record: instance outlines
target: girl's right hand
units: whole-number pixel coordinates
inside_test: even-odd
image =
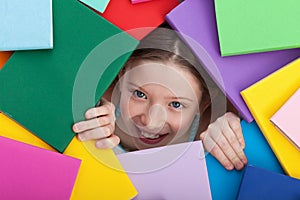
[[[103,149],[112,148],[116,146],[120,143],[120,138],[113,134],[115,130],[115,106],[110,102],[102,98],[101,100],[101,104],[99,107],[95,107],[88,110],[85,114],[86,120],[78,122],[73,125],[73,131],[78,134],[78,139],[81,141],[96,140],[95,144],[97,148]]]

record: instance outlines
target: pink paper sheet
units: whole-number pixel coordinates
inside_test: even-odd
[[[47,199],[52,200],[57,199],[62,200],[70,198],[80,165],[81,161],[77,159],[58,153],[36,147],[0,136],[0,158],[1,162],[0,167],[0,199],[18,199],[43,200]]]
[[[131,0],[131,3],[134,4],[145,2],[152,1],[150,0]]]
[[[287,138],[300,150],[300,128],[299,124],[300,114],[300,87],[287,101],[270,119]]]

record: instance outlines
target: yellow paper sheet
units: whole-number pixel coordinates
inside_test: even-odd
[[[85,148],[81,142],[79,142],[75,137],[65,151],[64,154],[81,159],[82,161],[78,176],[72,194],[71,199],[75,200],[89,199],[87,200],[102,199],[112,200],[116,199],[120,200],[125,199],[127,200],[133,198],[137,193],[126,173],[110,168],[96,160]],[[12,139],[53,151],[54,149],[34,135],[7,117],[2,113],[0,113],[0,135]],[[121,167],[112,150],[103,150],[101,155],[109,160],[116,166]]]
[[[270,119],[273,115],[288,99],[300,86],[300,58],[297,59],[265,78],[246,89],[241,92],[241,94],[257,123],[285,171],[289,175],[296,178],[300,178],[300,151],[281,134],[270,121]]]

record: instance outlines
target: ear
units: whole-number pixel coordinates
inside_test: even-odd
[[[210,108],[208,107],[212,104],[211,103],[210,99],[204,99],[206,100],[202,100],[200,104],[200,115],[201,115],[208,109],[206,108]]]
[[[212,90],[212,87],[209,91],[209,95],[208,93],[203,93],[203,94],[200,105],[200,114],[203,114],[207,109],[208,108],[210,107],[211,103],[216,96],[218,95],[219,91],[218,89],[214,88]]]

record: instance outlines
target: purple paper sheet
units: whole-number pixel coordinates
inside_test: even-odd
[[[169,13],[166,17],[166,19],[173,28],[178,31],[187,44],[191,47],[203,64],[205,68],[221,89],[225,91],[227,97],[238,110],[242,116],[247,122],[251,122],[253,118],[248,109],[240,94],[241,91],[285,65],[296,58],[300,56],[300,49],[286,50],[235,56],[221,57],[220,55],[214,7],[214,4],[212,0],[186,0]],[[203,48],[214,62],[215,66],[213,66],[203,51],[199,50],[199,46]],[[197,42],[198,47],[192,43]]]
[[[117,155],[121,163],[137,190],[138,194],[134,200],[148,200],[152,199],[159,200],[182,199],[196,200],[200,199],[211,200],[211,195],[203,147],[201,141],[197,141],[195,142],[185,143],[150,149],[127,153]]]

